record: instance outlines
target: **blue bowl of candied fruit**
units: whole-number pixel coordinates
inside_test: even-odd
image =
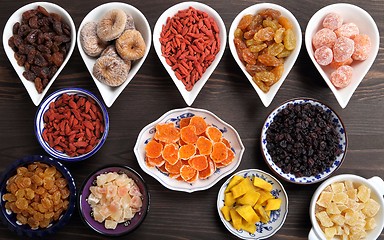
[[[21,158],[10,165],[3,173],[0,180],[0,192],[1,196],[0,203],[1,208],[0,217],[4,224],[11,230],[20,236],[38,238],[44,237],[54,233],[67,224],[75,209],[76,189],[74,181],[69,171],[61,163],[54,159],[46,156],[36,155]]]
[[[296,98],[285,102],[271,112],[264,123],[261,134],[261,147],[264,159],[271,170],[278,176],[284,180],[292,183],[301,184],[311,184],[322,181],[327,178],[340,167],[345,157],[347,148],[347,137],[344,125],[340,118],[331,108],[315,99],[305,98]]]

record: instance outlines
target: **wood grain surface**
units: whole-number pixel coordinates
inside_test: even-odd
[[[192,106],[212,111],[235,128],[241,137],[246,149],[237,171],[250,168],[257,168],[270,172],[261,155],[259,141],[262,125],[269,112],[286,100],[297,97],[309,97],[318,99],[332,107],[340,116],[345,125],[349,141],[347,153],[344,163],[335,174],[350,173],[369,178],[373,176],[384,178],[384,48],[382,34],[379,53],[372,67],[355,92],[346,108],[342,109],[309,58],[303,42],[300,54],[295,65],[269,107],[264,107],[256,93],[234,60],[227,45],[222,59]],[[110,131],[106,142],[100,151],[86,161],[70,164],[64,163],[70,169],[78,188],[89,173],[107,163],[116,163],[128,165],[138,171],[147,182],[151,196],[151,202],[149,214],[140,228],[131,234],[117,239],[165,239],[169,240],[238,239],[229,233],[220,220],[216,208],[217,193],[225,178],[209,189],[191,194],[169,190],[141,170],[133,153],[133,147],[140,130],[169,110],[186,106],[176,87],[161,64],[153,48],[138,73],[108,111],[110,118]],[[37,108],[32,102],[25,89],[7,58],[1,44],[0,59],[0,171],[4,170],[12,162],[26,155],[39,154],[46,154],[39,144],[34,134],[34,119]],[[319,184],[307,186],[299,186],[283,182],[289,196],[289,212],[284,225],[271,239],[288,240],[306,239],[311,226],[308,210],[311,196]],[[67,65],[49,90],[48,94],[65,87],[81,87],[89,90],[101,97],[76,47]],[[318,9],[336,2],[328,0],[317,1],[303,0],[271,1],[283,6],[294,14],[300,24],[303,35],[308,21]],[[222,17],[228,30],[234,17],[245,8],[259,2],[246,0],[204,0],[203,2],[214,8]],[[69,224],[48,239],[105,239],[84,225],[76,211]],[[179,2],[175,0],[132,0],[127,2],[139,9],[147,18],[152,30],[159,16],[169,7]],[[94,0],[82,0],[74,1],[56,0],[55,2],[69,12],[78,28],[84,16],[94,8],[108,1]],[[354,0],[345,1],[362,7],[375,19],[380,33],[384,33],[384,1],[380,0],[362,1]],[[6,21],[15,10],[30,2],[23,0],[15,1],[3,0],[0,5],[0,27],[4,28]],[[19,239],[16,234],[9,231],[4,225],[0,225],[0,239]]]

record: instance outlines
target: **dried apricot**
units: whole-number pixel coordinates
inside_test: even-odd
[[[193,116],[190,121],[190,125],[195,126],[196,130],[196,134],[199,135],[203,134],[205,131],[207,127],[207,124],[204,118],[200,116]]]
[[[212,145],[213,145],[211,141],[207,138],[203,136],[200,136],[197,141],[196,143],[197,149],[198,149],[200,154],[205,155],[209,155],[212,151]]]
[[[183,141],[190,144],[194,144],[197,141],[198,137],[196,133],[196,127],[191,125],[188,125],[180,130],[180,136]]]
[[[220,142],[222,138],[222,132],[217,128],[212,126],[208,126],[210,127],[207,127],[206,132],[207,137],[214,142]]]
[[[195,155],[196,153],[196,149],[195,145],[191,144],[187,144],[182,146],[179,148],[179,158],[182,159],[188,159]]]
[[[155,140],[154,141],[153,139],[149,141],[145,147],[146,155],[147,157],[152,158],[157,158],[161,155],[163,147],[163,145]]]
[[[162,156],[166,162],[167,162],[173,165],[174,164],[179,160],[178,153],[178,147],[176,144],[172,144],[172,143],[170,144],[166,144],[162,152]]]
[[[164,123],[162,124],[157,124],[156,126],[156,130],[154,138],[160,141],[167,143],[175,143],[179,140],[180,136],[179,130],[177,129],[173,123]]]
[[[192,157],[188,160],[188,162],[190,166],[198,171],[201,171],[207,168],[208,166],[208,161],[206,156],[204,155],[196,155]]]
[[[224,143],[220,142],[215,142],[213,145],[212,152],[210,155],[211,159],[216,163],[218,163],[226,159],[227,159],[228,155],[228,149]]]

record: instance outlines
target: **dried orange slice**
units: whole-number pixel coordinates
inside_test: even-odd
[[[189,125],[191,118],[189,117],[187,118],[181,118],[179,123],[180,125],[180,129],[185,127]]]
[[[182,146],[179,148],[179,158],[182,159],[188,159],[195,155],[196,153],[196,149],[195,145],[191,144],[187,144]]]
[[[229,148],[231,148],[230,142],[226,139],[227,138],[222,137],[222,142]]]
[[[182,177],[181,176],[180,174],[176,179],[176,180],[180,181],[184,181]]]
[[[210,155],[211,159],[216,163],[218,163],[224,160],[228,157],[228,149],[224,143],[220,142],[215,142],[213,145],[211,154]]]
[[[205,132],[208,138],[214,142],[220,142],[222,138],[222,133],[218,128],[211,126],[207,127],[207,128]]]
[[[197,180],[199,176],[199,172],[197,170],[196,172],[192,178],[188,180],[185,180],[189,183],[192,183],[196,181]]]
[[[198,137],[196,133],[196,127],[194,126],[188,125],[180,130],[180,136],[183,141],[190,144],[194,144],[197,141]]]
[[[196,142],[197,149],[199,150],[199,154],[203,155],[207,155],[211,154],[212,150],[212,146],[213,146],[212,142],[207,138],[203,136],[200,136]]]
[[[178,142],[176,142],[180,145],[179,146],[187,145],[187,143],[185,142],[180,138]]]
[[[174,123],[160,123],[156,125],[156,130],[154,138],[160,141],[167,143],[175,143],[179,140],[180,136],[179,130],[175,127]]]
[[[235,158],[235,156],[234,152],[230,149],[228,147],[228,157],[224,160],[219,163],[217,163],[217,167],[219,167],[219,168],[227,166],[232,163]]]
[[[193,178],[196,174],[197,170],[196,170],[189,165],[183,165],[180,169],[180,176],[184,179],[182,180],[187,181]]]
[[[213,175],[213,174],[216,170],[216,165],[209,157],[208,159],[208,167],[205,169],[201,171],[199,171],[199,178],[202,179],[206,179],[212,175]]]
[[[201,171],[207,168],[208,166],[208,161],[206,156],[202,155],[198,155],[191,157],[188,161],[188,162],[190,166],[198,171]]]
[[[166,144],[162,152],[162,156],[164,159],[166,161],[172,165],[176,163],[177,162],[179,158],[178,157],[178,146],[176,144],[172,144]]]
[[[176,174],[170,173],[169,176],[170,178],[177,179],[180,177],[180,173]]]
[[[158,170],[165,174],[168,174],[168,172],[165,168],[165,164],[161,165],[163,166],[157,167]]]
[[[146,166],[148,166],[150,168],[152,168],[156,166],[154,165],[150,163],[149,164],[148,157],[145,157],[145,162]]]
[[[160,157],[154,158],[147,157],[147,161],[149,165],[150,164],[152,166],[156,166],[158,167],[162,166],[165,162],[165,161],[162,156],[158,156]]]
[[[183,165],[184,164],[180,161],[182,160],[178,160],[175,164],[171,165],[169,162],[165,162],[165,168],[169,173],[176,174],[180,174],[180,169]]]
[[[189,125],[195,126],[196,128],[196,134],[199,135],[200,135],[205,132],[206,128],[207,128],[207,124],[203,117],[199,116],[193,116],[190,121]]]
[[[163,146],[162,144],[152,139],[152,140],[149,141],[145,147],[146,155],[148,157],[152,158],[156,158],[160,156],[161,156],[161,154]]]

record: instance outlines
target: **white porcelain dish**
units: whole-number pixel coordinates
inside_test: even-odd
[[[214,114],[206,110],[187,107],[188,108],[176,109],[172,110],[164,114],[160,118],[144,127],[139,134],[137,140],[134,150],[137,160],[142,170],[159,181],[162,185],[171,190],[187,192],[191,192],[209,189],[221,179],[235,171],[239,165],[244,151],[245,149],[238,133],[232,126],[222,120]],[[182,118],[191,117],[195,115],[202,116],[209,125],[214,125],[222,131],[223,135],[231,144],[231,148],[235,154],[235,158],[233,162],[227,166],[216,170],[213,175],[208,178],[203,180],[199,179],[192,183],[188,183],[183,181],[179,181],[168,176],[160,171],[155,167],[151,168],[146,165],[145,160],[145,145],[153,138],[155,131],[155,126],[159,123],[164,123],[173,122],[177,126]]]
[[[268,3],[257,3],[245,9],[238,14],[233,21],[230,28],[229,32],[228,41],[230,50],[235,60],[259,96],[261,100],[265,107],[268,107],[273,100],[279,89],[287,77],[293,66],[300,52],[301,47],[302,43],[302,35],[300,26],[296,18],[290,11],[283,7],[276,4]],[[242,62],[238,56],[234,42],[234,33],[239,23],[243,16],[250,14],[254,15],[263,10],[269,8],[280,11],[282,16],[286,17],[292,24],[293,26],[294,33],[296,37],[296,46],[290,55],[290,56],[285,59],[284,66],[284,71],[279,81],[273,85],[267,93],[264,93],[256,84],[252,79],[252,77],[246,70],[245,66]]]
[[[80,54],[100,93],[107,107],[111,107],[112,105],[125,88],[134,77],[144,62],[150,50],[151,46],[151,29],[149,24],[145,16],[136,8],[128,4],[119,2],[111,2],[100,5],[87,14],[81,23],[79,27],[79,31],[77,39],[77,44]],[[93,21],[99,21],[103,16],[107,12],[113,9],[121,9],[130,14],[134,18],[135,27],[142,35],[146,45],[145,55],[140,59],[133,62],[127,79],[123,84],[117,87],[111,87],[97,80],[93,75],[93,67],[97,58],[88,56],[84,51],[81,45],[80,40],[80,32],[83,26],[87,23]]]
[[[71,17],[67,11],[58,5],[52,3],[46,2],[34,2],[24,6],[20,8],[11,15],[6,24],[4,28],[3,37],[3,46],[6,54],[8,58],[27,91],[34,104],[38,106],[51,86],[65,66],[70,58],[73,52],[76,42],[76,30],[75,25]],[[39,6],[43,6],[49,13],[56,13],[60,15],[65,23],[69,25],[71,29],[71,44],[66,56],[61,66],[50,80],[48,84],[41,94],[38,93],[33,82],[26,79],[23,75],[25,69],[23,66],[19,66],[14,56],[14,51],[9,47],[8,43],[8,39],[13,35],[12,33],[13,25],[17,22],[21,22],[21,17],[24,11],[35,9]]]
[[[227,36],[225,25],[222,19],[218,13],[213,9],[207,5],[202,3],[196,2],[183,2],[175,5],[169,8],[160,16],[155,25],[153,33],[153,42],[155,50],[161,62],[169,74],[182,96],[188,106],[191,106],[201,90],[217,66],[221,59],[224,52],[226,46]],[[189,9],[187,8],[192,7],[198,10],[204,11],[215,20],[219,29],[220,49],[211,65],[208,67],[202,77],[196,82],[191,91],[187,91],[184,85],[181,81],[177,79],[174,72],[171,67],[166,63],[166,59],[162,56],[161,45],[159,40],[162,29],[162,27],[166,22],[168,17],[172,17],[180,10]]]
[[[373,18],[366,11],[361,8],[351,4],[341,3],[328,5],[315,13],[307,24],[305,35],[305,45],[308,53],[315,66],[333,93],[342,108],[346,107],[353,94],[371,67],[379,51],[380,37],[377,26]],[[325,16],[330,13],[336,13],[342,16],[345,23],[354,23],[359,27],[360,33],[369,35],[371,42],[371,51],[369,57],[364,61],[354,61],[351,66],[354,68],[351,83],[346,87],[342,89],[336,89],[330,80],[330,75],[334,70],[330,66],[322,67],[316,61],[314,57],[314,50],[312,44],[312,39],[315,33],[322,28],[322,22]]]
[[[256,169],[247,169],[238,172],[234,174],[224,182],[219,191],[217,199],[217,210],[221,220],[226,228],[234,235],[239,238],[243,239],[252,240],[267,239],[274,235],[283,225],[287,216],[288,212],[288,197],[282,184],[275,178],[271,175],[263,171]],[[271,211],[270,221],[265,224],[261,222],[256,222],[256,232],[252,234],[244,230],[236,230],[230,222],[226,221],[222,214],[220,210],[224,205],[224,194],[225,190],[234,175],[245,177],[259,177],[273,185],[273,189],[271,192],[273,196],[280,198],[282,201],[281,206],[279,210]]]

